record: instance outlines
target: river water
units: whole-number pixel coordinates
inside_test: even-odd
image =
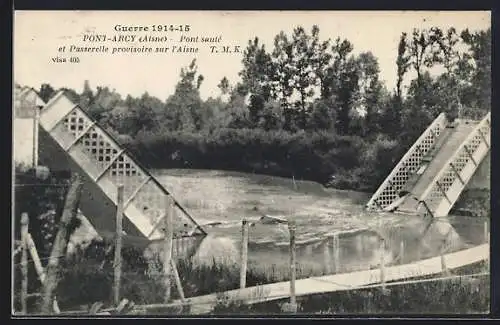
[[[276,278],[287,278],[289,261],[289,232],[286,224],[263,224],[259,219],[265,214],[296,222],[297,257],[299,277],[377,267],[383,255],[384,264],[399,263],[437,255],[445,238],[448,252],[479,244],[483,239],[483,223],[476,219],[453,216],[435,223],[424,233],[427,223],[421,217],[384,213],[367,212],[363,207],[371,195],[366,193],[328,189],[317,183],[270,176],[234,172],[207,170],[156,170],[152,172],[158,179],[207,231],[208,235],[201,243],[193,258],[196,263],[210,263],[217,262],[238,264],[241,235],[241,220],[245,217],[251,224],[249,231],[249,268],[255,272],[263,272]],[[361,230],[352,235],[339,235],[339,250],[335,249],[331,236],[335,231]],[[385,239],[385,249],[381,249],[379,235]]]

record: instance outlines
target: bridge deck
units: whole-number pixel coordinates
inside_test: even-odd
[[[459,121],[455,128],[446,130],[442,135],[434,151],[434,156],[423,173],[410,191],[411,194],[399,205],[398,210],[405,212],[416,212],[418,202],[417,199],[421,197],[424,192],[428,187],[433,185],[433,181],[435,177],[444,166],[452,154],[454,153],[467,137],[477,124],[475,123],[466,123]]]
[[[296,281],[296,296],[301,296],[331,292],[351,290],[364,286],[381,282],[381,273],[379,269],[374,269],[349,273],[307,278]],[[290,282],[287,281],[228,291],[223,293],[232,301],[241,301],[247,304],[251,304],[288,298],[290,289]],[[442,273],[441,257],[438,256],[409,264],[385,267],[385,281],[394,281],[437,274]],[[444,255],[445,263],[449,271],[455,269],[480,262],[489,258],[489,244],[484,244],[475,247]],[[191,306],[191,314],[202,314],[211,312],[217,302],[218,294],[210,294],[187,299]]]

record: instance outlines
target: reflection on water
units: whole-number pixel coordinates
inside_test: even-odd
[[[386,264],[407,262],[438,255],[445,244],[447,253],[482,243],[482,224],[476,219],[460,217],[451,217],[434,222],[430,225],[424,218],[387,213],[370,213],[363,209],[370,195],[365,193],[325,189],[320,184],[283,178],[232,172],[185,170],[163,170],[155,172],[159,179],[205,228],[209,235],[203,239],[193,258],[195,264],[225,263],[237,265],[239,261],[241,219],[250,220],[248,262],[250,271],[272,274],[274,278],[287,278],[289,266],[288,228],[286,224],[263,224],[259,222],[262,215],[272,215],[296,222],[298,277],[336,272],[343,272],[376,267],[380,264],[381,256]],[[340,231],[339,244],[335,245],[332,236]],[[354,229],[363,230],[355,233],[341,233]],[[381,237],[385,239],[385,248],[381,247]]]

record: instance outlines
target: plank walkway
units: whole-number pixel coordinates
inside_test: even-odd
[[[381,282],[381,275],[380,268],[349,273],[329,275],[296,280],[296,296],[302,296],[339,291],[345,291]],[[224,296],[233,301],[240,301],[246,304],[252,304],[288,298],[290,289],[290,281],[269,284],[224,292]],[[388,282],[443,273],[441,257],[437,256],[408,264],[385,267],[385,281]],[[452,270],[489,259],[489,244],[484,244],[475,247],[444,255],[445,264],[448,270]],[[187,299],[185,303],[191,304],[191,314],[206,314],[213,310],[221,293],[208,294]],[[174,303],[181,303],[179,300]]]

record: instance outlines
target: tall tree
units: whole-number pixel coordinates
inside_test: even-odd
[[[402,125],[405,141],[410,142],[414,141],[416,136],[423,131],[423,130],[437,114],[445,109],[440,101],[438,96],[442,94],[437,95],[436,84],[428,71],[437,63],[437,55],[436,48],[438,49],[436,38],[436,33],[425,29],[413,29],[411,38],[402,37],[400,41],[404,41],[406,47],[405,52],[407,56],[403,61],[407,62],[416,74],[416,78],[411,81],[405,104],[401,103]],[[399,46],[402,47],[402,42]]]
[[[249,40],[247,47],[244,52],[242,61],[243,65],[243,69],[239,73],[242,80],[240,84],[238,90],[244,96],[249,95],[249,104],[248,106],[250,119],[254,126],[258,124],[264,109],[264,103],[270,98],[271,94],[270,78],[271,70],[271,56],[267,53],[264,45],[260,43],[259,38],[255,37],[253,40]]]
[[[446,97],[444,94],[448,89],[441,87],[439,82],[434,80],[428,71],[424,71],[421,76],[420,81],[416,79],[412,81],[409,87],[407,99],[405,103],[405,109],[403,113],[402,122],[403,129],[402,132],[402,142],[406,146],[415,141],[418,137],[439,113],[445,110],[446,106]]]
[[[411,39],[407,41],[406,45],[408,49],[410,61],[413,68],[417,76],[416,81],[418,87],[422,80],[422,76],[425,68],[428,68],[432,66],[434,62],[433,59],[433,52],[432,50],[433,40],[428,30],[425,29],[421,30],[417,29],[413,29],[412,35]]]
[[[294,111],[290,103],[290,99],[293,93],[293,88],[291,87],[294,69],[293,68],[292,58],[293,54],[293,44],[282,30],[274,39],[274,46],[272,54],[272,64],[273,97],[278,100],[283,111],[285,121],[284,126],[285,130],[293,130],[295,127],[294,122],[295,116]]]
[[[410,58],[407,49],[407,34],[403,32],[399,40],[398,49],[398,53],[396,62],[397,68],[397,75],[396,94],[396,98],[402,103],[403,91],[403,83],[405,75],[408,71],[410,67]]]
[[[44,102],[48,102],[56,93],[56,92],[53,87],[49,84],[47,83],[43,83],[40,88],[39,93],[40,96]]]
[[[307,118],[310,112],[312,102],[315,96],[315,91],[319,84],[319,80],[317,75],[317,71],[322,69],[318,65],[317,53],[319,42],[319,29],[315,24],[312,28],[311,35],[307,34],[304,28],[298,27],[294,29],[292,37],[292,45],[291,70],[292,74],[291,79],[291,85],[294,97],[290,102],[296,111],[297,116],[296,125],[303,130],[306,126]]]
[[[470,112],[471,117],[479,118],[487,112],[491,110],[491,28],[486,29],[488,30],[472,32],[467,29],[462,32],[460,36],[463,41],[467,46],[468,50],[464,55],[460,63],[461,67],[461,71],[464,71],[463,76],[468,86],[463,93],[461,98],[465,106],[478,113]]]
[[[167,128],[175,130],[188,130],[193,131],[201,129],[203,125],[202,108],[202,101],[200,97],[199,89],[203,81],[204,77],[198,73],[198,67],[194,58],[187,68],[181,68],[180,79],[175,88],[174,94],[167,99],[165,106],[165,118],[167,121]]]
[[[353,46],[347,39],[342,41],[338,37],[331,49],[333,57],[327,80],[330,96],[335,96],[337,104],[336,123],[335,127],[339,134],[348,134],[351,112],[352,108],[359,90],[359,78],[356,59],[352,56]]]
[[[381,110],[380,103],[383,99],[383,85],[379,78],[379,74],[380,70],[377,58],[370,52],[363,52],[357,58],[359,87],[358,88],[359,93],[358,98],[358,102],[354,107],[357,111],[365,113],[364,118],[364,129],[369,133],[378,132],[377,120]]]
[[[444,67],[445,71],[438,79],[441,89],[447,89],[447,91],[442,92],[444,103],[444,110],[446,113],[448,119],[451,123],[458,116],[460,104],[460,87],[458,75],[458,63],[460,59],[460,55],[457,46],[460,40],[455,28],[449,28],[445,33],[439,27],[434,27],[430,29],[430,41],[432,42],[431,46],[433,47],[432,60],[434,64],[440,64]]]
[[[229,80],[224,76],[219,83],[217,87],[218,87],[221,92],[222,95],[226,95],[230,93],[231,89],[229,82]]]

